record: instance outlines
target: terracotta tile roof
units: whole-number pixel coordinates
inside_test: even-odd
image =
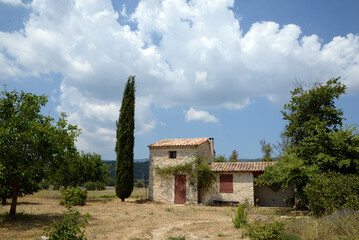
[[[207,138],[190,138],[186,139],[164,139],[147,146],[151,149],[156,148],[169,148],[171,147],[180,148],[195,147],[203,143],[209,139]]]
[[[215,162],[211,164],[212,171],[217,172],[260,172],[264,171],[267,166],[275,164],[275,162]]]

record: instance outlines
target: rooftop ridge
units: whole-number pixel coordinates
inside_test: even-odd
[[[213,162],[215,163],[211,163],[211,168],[213,172],[260,172],[264,171],[266,167],[270,166],[275,164],[275,162]]]

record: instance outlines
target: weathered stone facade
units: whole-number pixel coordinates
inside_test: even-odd
[[[259,204],[263,206],[285,206],[283,199],[293,196],[293,189],[289,188],[284,191],[280,190],[275,192],[267,186],[261,187],[254,186],[254,178],[263,173],[266,167],[276,163],[270,162],[234,162],[214,163],[215,154],[213,144],[213,139],[209,138],[197,138],[195,139],[166,139],[148,146],[150,150],[149,181],[149,199],[153,201],[169,203],[183,203],[187,202],[195,203],[200,202],[206,204],[212,204],[216,201],[229,202],[235,202],[244,203],[246,200],[250,205],[254,205],[256,197],[259,201]],[[190,177],[186,176],[184,185],[183,176],[165,175],[165,176],[158,174],[155,169],[156,167],[163,168],[191,163],[195,160],[197,156],[202,157],[206,162],[211,163],[212,171],[217,174],[217,181],[210,189],[204,190],[198,195],[197,186],[190,184]],[[230,185],[230,191],[227,191],[226,186]],[[220,174],[225,174],[222,179],[222,184]],[[185,184],[185,190],[182,189]],[[221,189],[221,183],[223,188]]]
[[[155,170],[155,166],[162,168],[170,166],[182,165],[183,164],[193,162],[198,155],[208,162],[213,162],[214,160],[213,139],[204,139],[204,141],[197,145],[164,146],[149,146],[150,150],[149,181],[149,199],[155,201],[169,203],[174,203],[175,191],[175,182],[174,180],[175,176],[160,176]],[[197,186],[192,185],[189,183],[189,179],[187,176],[186,183],[186,202],[197,202],[198,200]],[[170,152],[176,152],[176,158],[170,158]]]
[[[247,200],[248,204],[253,205],[254,203],[254,195],[253,172],[234,172],[225,174],[233,174],[233,193],[220,193],[219,178],[220,174],[217,174],[217,183],[210,188],[209,190],[201,192],[201,199],[202,203],[207,204],[213,204],[213,201],[226,201],[243,203]]]

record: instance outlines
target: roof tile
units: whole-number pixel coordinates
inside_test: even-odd
[[[275,164],[275,162],[215,162],[211,164],[212,171],[217,172],[260,172],[264,171],[267,166]]]
[[[147,146],[151,149],[156,148],[160,148],[179,147],[194,147],[199,145],[208,140],[208,138],[188,138],[186,139],[164,139]]]

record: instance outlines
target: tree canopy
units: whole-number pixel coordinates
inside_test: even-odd
[[[345,94],[346,86],[339,82],[339,78],[331,79],[325,84],[316,83],[311,89],[305,89],[300,86],[291,91],[292,96],[289,104],[285,104],[283,112],[283,119],[288,120],[284,134],[286,141],[284,149],[284,154],[280,160],[276,165],[268,167],[263,175],[257,179],[257,184],[263,184],[287,186],[291,185],[295,187],[299,198],[306,199],[303,190],[310,178],[317,174],[332,171],[346,174],[349,173],[359,174],[359,136],[355,126],[342,126],[343,117],[343,111],[335,107],[335,102],[341,94]]]
[[[47,102],[47,98],[44,94],[39,96],[31,93],[18,92],[14,90],[10,92],[6,90],[1,92],[0,105],[0,163],[3,167],[2,173],[4,181],[0,182],[0,189],[6,189],[5,194],[10,194],[12,201],[10,215],[15,215],[16,211],[16,206],[18,197],[38,191],[38,183],[44,179],[47,169],[54,168],[59,165],[62,161],[66,152],[76,150],[74,143],[75,138],[79,135],[79,129],[75,126],[67,123],[65,113],[56,122],[52,117],[41,114],[41,109]]]
[[[123,201],[130,196],[133,190],[134,166],[134,144],[135,114],[135,76],[130,76],[126,84],[123,95],[118,122],[116,123],[117,127],[116,145],[115,149],[116,153],[116,181],[115,183],[116,195]]]
[[[52,176],[51,180],[54,182],[54,185],[68,187],[74,187],[82,185],[88,182],[100,182],[106,184],[108,181],[108,173],[109,175],[108,165],[103,162],[101,155],[94,153],[87,153],[81,152],[81,154],[75,152],[73,153],[69,153],[63,162]]]

